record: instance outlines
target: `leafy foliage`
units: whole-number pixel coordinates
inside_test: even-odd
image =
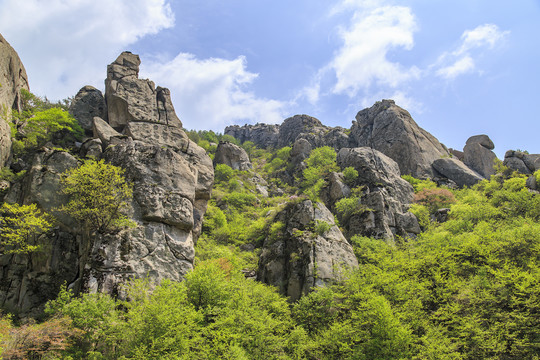
[[[52,228],[53,224],[53,220],[51,216],[37,208],[36,204],[25,205],[11,204],[4,202],[0,208],[0,255],[4,254],[21,253],[28,253],[36,251],[40,248],[35,239],[40,234],[46,232]]]
[[[77,168],[66,171],[61,181],[63,185],[63,193],[70,195],[70,201],[59,209],[77,220],[81,224],[91,230],[103,233],[127,226],[133,226],[132,222],[122,213],[127,207],[133,193],[132,186],[125,181],[123,169],[104,162],[104,160],[96,161],[90,158]]]

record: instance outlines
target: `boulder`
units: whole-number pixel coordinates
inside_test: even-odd
[[[122,137],[122,135],[115,130],[106,122],[102,119],[98,117],[93,117],[93,132],[94,138],[99,138],[104,148],[106,148],[114,137]]]
[[[279,125],[263,124],[259,123],[255,125],[245,125],[241,127],[237,125],[227,126],[223,134],[232,136],[241,142],[252,141],[258,148],[276,148],[278,145],[279,129]]]
[[[408,182],[401,178],[398,164],[393,160],[377,150],[367,147],[360,148],[345,148],[340,150],[337,156],[337,163],[341,168],[352,167],[358,171],[359,175],[355,182],[354,186],[363,186],[364,191],[359,201],[358,208],[364,207],[366,211],[360,211],[343,221],[349,236],[358,234],[392,241],[395,235],[406,236],[413,236],[421,232],[417,219],[413,214],[408,212],[408,208],[414,197],[414,189]]]
[[[488,178],[496,173],[494,168],[497,157],[493,151],[494,145],[490,138],[486,135],[478,135],[469,138],[463,150],[464,155],[463,158],[463,162],[469,167],[485,178]]]
[[[344,183],[343,174],[341,173],[331,172],[326,178],[326,185],[321,189],[320,198],[325,204],[328,208],[332,209],[337,200],[348,197],[351,193],[351,190],[349,186]]]
[[[381,152],[396,161],[402,174],[411,175],[418,178],[433,177],[434,175],[431,165],[433,161],[449,154],[446,148],[431,134],[418,126],[407,111],[396,105],[393,100],[383,100],[376,103],[370,108],[360,111],[352,125],[350,138],[353,145],[359,147],[370,147]]]
[[[309,199],[301,202],[288,204],[285,209],[275,216],[274,222],[279,222],[282,226],[277,233],[269,234],[264,243],[262,252],[260,256],[257,276],[258,280],[277,287],[282,294],[288,296],[291,301],[296,301],[302,296],[309,293],[313,288],[330,285],[342,278],[342,272],[347,269],[356,268],[358,264],[352,248],[336,225],[332,213],[321,203],[313,204]]]
[[[453,181],[460,187],[467,186],[471,186],[484,179],[483,177],[474,171],[472,170],[459,160],[452,158],[442,158],[434,161],[433,166],[434,169],[445,177]]]
[[[107,110],[104,96],[101,91],[91,86],[85,86],[79,90],[79,91],[73,100],[69,109],[69,113],[76,119],[81,127],[88,133],[92,133],[93,129],[93,118],[98,117],[102,119],[107,119]]]
[[[97,160],[101,158],[101,155],[103,151],[103,146],[102,141],[98,138],[91,138],[84,142],[81,146],[80,154],[84,157],[91,157]]]
[[[510,150],[506,152],[505,157],[503,164],[508,167],[523,174],[532,174],[536,171],[540,169],[540,154],[529,154],[525,152]]]
[[[3,37],[0,33],[0,128],[0,167],[5,166],[10,156],[11,145],[11,141],[9,121],[11,120],[11,110],[21,111],[21,89],[29,90],[27,74],[23,65],[17,53]]]
[[[123,52],[116,60],[107,67],[107,79],[105,80],[106,92],[105,96],[107,105],[108,117],[109,124],[114,128],[118,130],[122,129],[130,122],[142,122],[157,123],[178,128],[182,128],[182,123],[176,115],[170,97],[170,90],[161,87],[155,88],[153,81],[138,79],[140,60],[139,56],[128,52]]]
[[[244,149],[234,144],[227,141],[220,141],[216,150],[214,160],[214,164],[224,164],[230,166],[232,169],[244,171],[252,169],[252,165],[249,159],[249,157]]]

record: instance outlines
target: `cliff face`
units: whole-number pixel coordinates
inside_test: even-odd
[[[27,75],[24,67],[17,53],[4,38],[0,35],[0,167],[5,166],[8,160],[10,153],[11,142],[10,137],[10,128],[8,122],[10,118],[12,109],[16,110],[20,110],[20,93],[21,89],[29,90]]]
[[[194,243],[200,232],[203,217],[213,184],[213,162],[204,150],[188,139],[170,101],[169,90],[155,87],[150,80],[137,79],[139,61],[138,55],[124,52],[108,67],[105,96],[91,87],[82,88],[70,109],[88,132],[92,129],[94,136],[86,140],[80,149],[79,156],[93,156],[125,169],[126,178],[134,186],[134,195],[127,214],[137,224],[136,228],[113,234],[86,234],[79,230],[78,224],[68,216],[57,215],[59,223],[50,238],[40,240],[47,244],[43,252],[29,255],[7,255],[0,258],[0,306],[24,314],[37,314],[44,302],[55,297],[61,284],[65,282],[76,292],[102,292],[122,296],[121,285],[131,278],[143,278],[147,276],[158,282],[163,279],[182,280],[185,274],[193,268],[194,254]],[[33,158],[23,181],[13,185],[5,198],[6,202],[35,203],[45,210],[50,212],[68,200],[60,192],[60,176],[65,170],[79,165],[80,161],[69,153],[42,148]],[[93,115],[103,114],[111,123]]]

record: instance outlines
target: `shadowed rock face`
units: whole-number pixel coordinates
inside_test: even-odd
[[[433,177],[434,173],[431,165],[433,161],[449,154],[446,148],[432,135],[418,126],[407,111],[395,105],[394,100],[384,100],[377,103],[370,108],[360,111],[356,117],[356,121],[351,128],[351,140],[357,147],[370,147],[379,151],[396,161],[402,174],[407,174],[418,178]]]
[[[503,164],[508,167],[523,174],[532,174],[536,171],[540,169],[540,154],[529,154],[519,151],[508,150],[505,154],[505,158]]]
[[[443,159],[438,159],[433,162],[433,168],[438,172],[448,179],[454,181],[457,185],[461,187],[466,186],[471,186],[475,184],[483,179],[483,177],[474,171],[472,170],[459,160],[452,158],[441,158]]]
[[[421,231],[416,217],[408,211],[409,206],[413,199],[414,191],[411,185],[400,177],[399,167],[395,161],[378,151],[368,147],[341,149],[337,157],[338,164],[341,168],[352,167],[358,171],[358,177],[355,181],[355,185],[363,185],[364,193],[361,198],[361,205],[368,207],[370,211],[354,215],[344,224],[350,234],[359,234],[393,241],[394,235],[407,236],[417,234]]]
[[[270,234],[264,243],[259,262],[257,277],[260,281],[276,286],[281,293],[289,297],[291,301],[295,301],[316,287],[328,285],[335,281],[339,280],[343,270],[357,267],[358,263],[352,248],[334,222],[334,218],[331,212],[321,203],[313,204],[309,199],[302,202],[289,204],[283,211],[276,215],[275,220],[283,224],[282,229],[276,234]],[[316,232],[315,227],[317,223],[327,223],[325,231]]]
[[[10,128],[8,122],[2,120],[4,117],[9,120],[11,116],[11,109],[19,111],[21,106],[20,101],[20,93],[21,89],[29,90],[27,75],[24,67],[17,53],[4,38],[0,35],[0,127],[0,167],[5,166],[10,155],[11,142],[10,135]]]
[[[69,110],[70,114],[77,119],[79,124],[87,133],[91,133],[93,128],[93,118],[98,117],[103,119],[107,119],[107,110],[105,100],[103,94],[97,89],[91,86],[86,86],[81,88],[73,100]]]

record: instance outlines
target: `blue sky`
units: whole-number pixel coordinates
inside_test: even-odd
[[[486,133],[494,140],[497,155],[502,158],[507,149],[521,149],[540,154],[538,107],[540,99],[540,1],[468,0],[342,0],[330,2],[326,0],[53,0],[0,0],[0,31],[18,52],[27,68],[32,92],[57,100],[74,95],[86,83],[102,89],[107,67],[124,49],[140,54],[142,63],[140,76],[170,88],[177,113],[187,129],[210,129],[221,132],[226,125],[262,122],[278,123],[295,114],[308,114],[318,118],[326,125],[349,127],[357,112],[383,98],[391,98],[410,112],[418,123],[449,147],[461,149],[469,136]]]

